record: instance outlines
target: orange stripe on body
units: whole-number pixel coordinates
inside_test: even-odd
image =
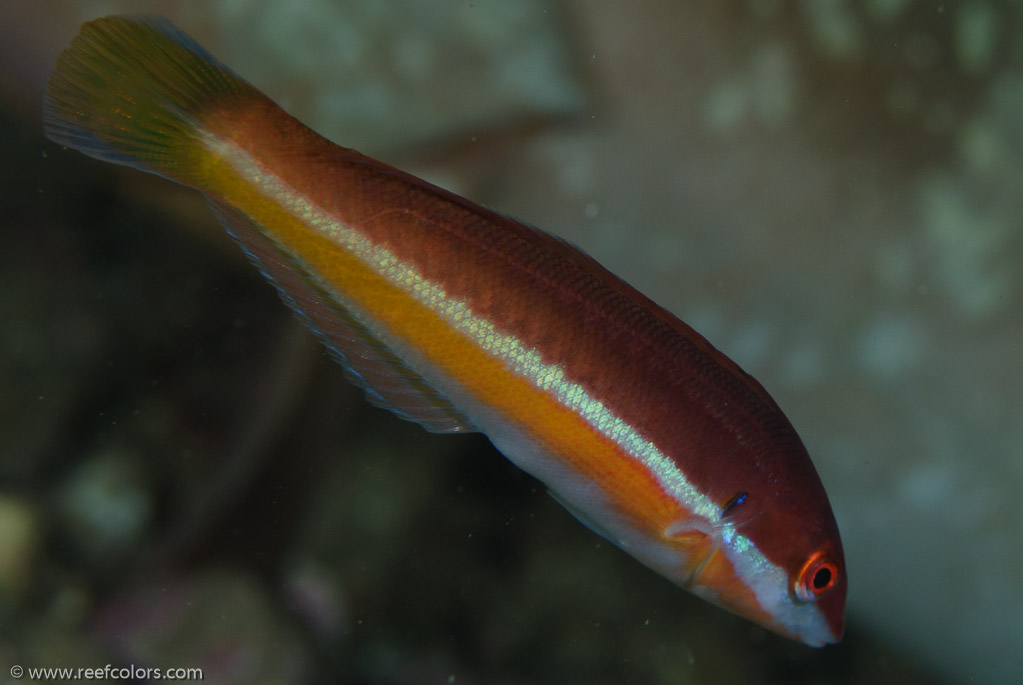
[[[374,319],[387,333],[448,377],[460,389],[538,443],[552,460],[560,460],[583,479],[595,483],[617,516],[626,519],[634,530],[643,532],[655,544],[676,549],[679,568],[657,569],[673,580],[705,595],[701,584],[716,588],[708,598],[770,626],[774,621],[710,535],[669,536],[665,531],[681,521],[698,521],[696,528],[716,518],[701,516],[688,507],[686,498],[668,493],[656,474],[643,462],[558,399],[553,392],[538,387],[531,379],[518,374],[467,334],[453,327],[440,310],[444,305],[455,306],[451,298],[431,308],[406,292],[393,272],[387,278],[329,234],[339,230],[350,231],[368,246],[378,248],[364,231],[313,205],[310,200],[241,148],[218,139],[213,145],[226,154],[211,161],[212,182],[206,192],[213,192],[266,228],[278,245],[318,275],[325,285]],[[273,190],[247,179],[246,174],[272,179]],[[391,220],[414,222],[420,218],[391,209],[395,213]],[[317,224],[316,215],[326,215],[331,225]],[[241,172],[226,159],[243,159]],[[290,195],[291,208],[279,200],[282,192]],[[400,266],[415,269],[395,258],[392,270]],[[368,220],[380,219],[379,212]]]
[[[562,459],[581,476],[599,484],[603,494],[612,500],[617,511],[643,530],[662,531],[672,523],[691,516],[676,499],[666,494],[651,472],[548,391],[510,370],[507,365],[464,333],[452,327],[443,315],[417,300],[395,282],[377,272],[370,265],[323,233],[324,227],[311,225],[309,212],[288,208],[264,192],[223,158],[235,156],[250,159],[242,166],[258,162],[243,150],[223,141],[211,143],[227,152],[222,159],[211,158],[207,167],[212,183],[208,189],[268,229],[274,240],[318,275],[330,288],[371,316],[406,347],[416,351],[473,398],[499,414],[546,448],[552,459]],[[273,172],[260,164],[258,173],[274,178],[277,184],[286,185]],[[369,244],[373,244],[355,225],[337,224],[353,231]],[[295,191],[295,202],[310,202]]]

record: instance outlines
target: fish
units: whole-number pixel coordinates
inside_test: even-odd
[[[85,23],[56,63],[43,101],[43,130],[53,142],[101,160],[138,168],[203,192],[221,222],[296,315],[318,336],[370,402],[435,433],[481,432],[513,463],[539,480],[580,521],[646,566],[702,598],[793,640],[817,647],[842,639],[848,578],[839,532],[824,486],[798,434],[768,391],[705,338],[568,242],[328,140],[302,124],[164,17],[109,16]]]

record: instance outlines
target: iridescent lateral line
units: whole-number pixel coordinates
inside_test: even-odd
[[[295,216],[357,257],[377,273],[402,289],[411,297],[442,317],[456,330],[461,332],[519,376],[527,379],[541,390],[553,394],[561,404],[583,418],[591,426],[648,469],[655,477],[663,489],[688,511],[714,524],[720,520],[720,507],[691,483],[676,464],[647,439],[590,394],[584,387],[565,378],[564,370],[558,365],[545,363],[537,350],[526,346],[514,336],[498,331],[492,322],[474,314],[467,303],[448,296],[442,286],[423,277],[414,266],[401,260],[388,249],[375,244],[357,230],[339,221],[282,180],[245,151],[228,141],[209,135],[205,141],[210,150],[226,161],[244,178],[252,183],[264,195]]]
[[[339,221],[263,166],[259,161],[231,142],[208,135],[205,141],[209,149],[227,162],[265,196],[354,255],[377,273],[440,316],[515,373],[545,392],[553,394],[561,405],[571,410],[652,473],[665,492],[690,512],[713,524],[721,536],[721,545],[736,572],[753,591],[761,605],[772,612],[784,612],[802,625],[815,625],[824,620],[813,604],[784,607],[776,599],[773,586],[785,583],[785,571],[766,558],[749,538],[737,532],[733,523],[722,521],[720,507],[691,483],[675,462],[580,385],[565,378],[564,369],[558,365],[545,363],[537,350],[526,346],[514,336],[500,332],[491,321],[475,315],[467,303],[449,296],[441,285],[427,279],[412,265],[400,259],[388,249],[375,244],[359,231]]]

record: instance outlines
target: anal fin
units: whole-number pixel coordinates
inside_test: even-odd
[[[476,430],[468,418],[367,327],[356,311],[344,302],[342,296],[321,283],[317,276],[268,235],[268,231],[242,212],[210,196],[211,205],[223,225],[265,277],[276,287],[282,299],[310,329],[316,333],[344,368],[349,380],[363,389],[369,402],[436,433],[467,432]]]

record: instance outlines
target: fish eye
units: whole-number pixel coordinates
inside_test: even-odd
[[[803,601],[816,601],[830,592],[837,584],[839,570],[837,564],[825,557],[821,551],[811,556],[798,574],[794,589],[796,596]]]

